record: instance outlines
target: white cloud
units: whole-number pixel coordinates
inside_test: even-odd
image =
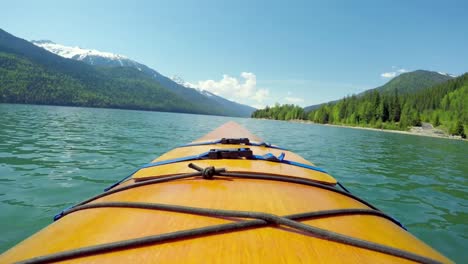
[[[255,101],[259,102],[262,102],[267,98],[269,97],[269,90],[267,89],[259,89],[254,93],[256,94],[252,97]]]
[[[392,66],[392,69],[396,71],[386,72],[383,73],[382,72],[381,77],[386,78],[393,78],[401,74],[402,73],[408,72],[407,71],[407,70],[402,68],[398,69],[396,68],[398,67]]]
[[[243,103],[247,103],[251,105],[263,105],[264,100],[269,97],[269,90],[264,88],[258,88],[257,83],[256,74],[248,72],[243,72],[240,74],[240,78],[232,77],[226,74],[225,74],[221,80],[217,81],[213,80],[209,80],[199,81],[194,84],[190,83],[186,83],[186,87],[187,86],[200,89],[205,90],[225,98],[232,98],[236,101],[239,101]]]
[[[267,106],[263,104],[253,104],[255,105],[250,105],[253,107],[257,109],[263,109]]]
[[[285,97],[285,100],[290,103],[299,103],[304,102],[304,99],[302,98],[295,97],[291,97],[287,96],[289,97]]]
[[[384,72],[386,73],[382,73],[381,76],[381,77],[388,78],[392,78],[396,76],[397,74],[397,72]]]

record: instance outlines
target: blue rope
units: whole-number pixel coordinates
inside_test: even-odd
[[[253,155],[247,160],[259,160],[275,162],[296,166],[312,170],[328,174],[324,169],[314,166],[284,159],[285,155],[284,153],[277,157],[271,153],[268,153],[262,156],[260,155]],[[209,153],[211,152],[204,152],[204,153],[197,155],[183,157],[161,161],[150,163],[143,166],[140,168],[146,168],[158,166],[175,163],[179,162],[197,160],[208,159]]]
[[[135,169],[132,173],[113,184],[105,188],[104,191],[107,191],[122,183],[128,179],[138,171],[141,169],[139,168],[137,169]]]
[[[286,164],[300,167],[316,171],[328,174],[324,169],[314,166],[302,163],[286,160],[284,160],[284,159],[278,162]]]
[[[188,156],[172,159],[160,161],[155,162],[146,164],[141,167],[139,169],[151,167],[158,166],[175,163],[179,162],[195,160],[206,159],[207,156],[208,158],[209,152],[205,152],[203,153],[198,155],[194,155]]]
[[[227,144],[231,144],[251,146],[255,146],[264,147],[282,150],[288,150],[282,147],[274,146],[266,142],[254,143],[250,142],[249,138],[223,138],[221,139],[207,142],[193,143],[180,146],[180,147],[201,146],[206,145]],[[204,159],[208,158],[210,152],[206,152],[201,154],[173,159],[151,163],[145,165],[133,171],[132,173],[113,184],[104,189],[105,192],[124,182],[141,169],[156,166],[164,165],[178,162],[195,160]],[[280,156],[276,157],[273,154],[269,153],[263,156],[253,155],[249,159],[264,160],[268,161],[281,162],[287,164],[305,168],[325,173],[328,173],[320,168],[313,166],[296,162],[285,160],[284,159],[285,154],[281,152]]]
[[[239,153],[249,151],[250,153],[250,149],[246,148],[241,148],[237,149],[222,149],[218,150],[216,149],[196,155],[187,156],[178,158],[160,161],[155,162],[146,164],[135,170],[129,175],[108,187],[103,190],[107,191],[129,179],[133,175],[141,169],[159,166],[181,162],[188,161],[198,160],[215,159],[222,159],[222,157],[213,158],[209,156],[211,154],[223,151],[229,153],[238,151]],[[304,168],[328,174],[324,169],[314,166],[284,159],[286,153],[281,153],[277,158],[273,153],[268,153],[264,155],[251,155],[246,157],[246,159],[251,160],[261,160],[265,161],[276,162],[290,165]],[[231,154],[230,157],[224,159],[233,159]]]

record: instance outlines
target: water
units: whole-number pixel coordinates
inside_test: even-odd
[[[468,256],[466,252],[468,243],[468,142],[371,131],[274,121],[181,114],[107,109],[0,104],[0,234],[0,253],[50,223],[53,215],[65,207],[101,192],[107,186],[126,175],[136,167],[145,163],[176,146],[190,141],[201,136],[229,120],[234,120],[266,140],[289,148],[328,171],[342,182],[353,192],[401,221],[412,233],[457,262],[464,262]]]

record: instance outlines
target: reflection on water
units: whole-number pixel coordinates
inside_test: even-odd
[[[0,104],[0,223],[0,253],[51,222],[52,216],[61,209],[101,191],[110,184],[130,173],[134,168],[147,162],[176,146],[194,140],[227,121],[234,120],[266,140],[289,148],[328,171],[343,183],[353,192],[404,223],[412,233],[458,262],[464,261],[467,256],[465,252],[468,241],[468,162],[468,144],[464,142],[371,131],[274,121],[152,112],[66,107],[15,105]]]

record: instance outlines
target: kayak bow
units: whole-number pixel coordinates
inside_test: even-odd
[[[406,231],[398,221],[342,188],[333,176],[293,152],[267,143],[234,122],[229,122],[194,142],[167,152],[110,187],[105,192],[73,206],[56,215],[55,222],[23,241],[0,256],[0,263],[20,262],[25,263],[41,263],[65,261],[72,263],[152,263],[156,262],[207,263],[215,262],[230,263],[290,263],[294,262],[313,263],[393,263],[398,262],[447,263],[451,261]]]

